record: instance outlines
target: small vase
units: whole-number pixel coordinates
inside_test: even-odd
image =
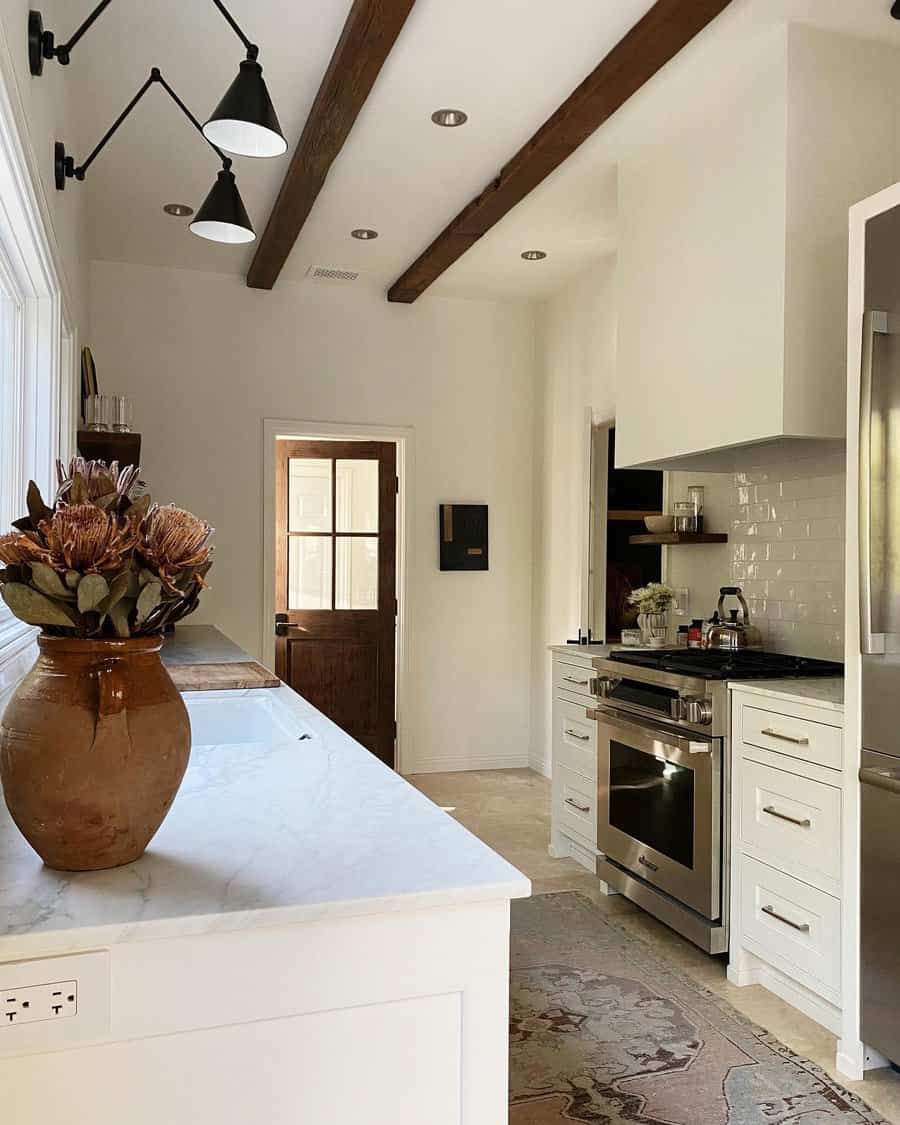
[[[668,623],[667,614],[663,612],[651,613],[645,615],[649,646],[653,648],[661,648],[665,647],[667,638],[667,629]]]
[[[160,659],[161,636],[102,640],[39,636],[39,658],[11,697],[0,723],[0,780],[7,806],[16,825],[47,866],[60,870],[95,870],[122,866],[140,857],[165,818],[184,776],[190,753],[190,723],[185,705]]]

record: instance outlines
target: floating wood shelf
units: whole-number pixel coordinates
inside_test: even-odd
[[[78,453],[90,460],[101,460],[107,462],[118,461],[120,466],[140,464],[141,434],[132,432],[125,433],[106,431],[79,430],[77,436]]]
[[[700,533],[674,532],[634,535],[629,537],[629,543],[636,545],[678,545],[728,543],[728,535],[724,533]]]
[[[664,513],[659,511],[630,509],[628,510],[616,510],[612,509],[607,511],[607,521],[642,522],[645,517],[660,516]]]

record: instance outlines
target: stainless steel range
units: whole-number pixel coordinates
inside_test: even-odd
[[[587,714],[598,722],[598,849],[603,853],[596,871],[609,885],[710,953],[726,952],[728,943],[728,800],[730,777],[727,743],[729,709],[728,680],[842,675],[841,664],[746,650],[730,652],[679,649],[613,652],[608,659],[595,659],[597,706]]]

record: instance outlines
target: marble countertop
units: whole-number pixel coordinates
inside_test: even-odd
[[[585,657],[607,657],[613,649],[622,647],[604,644],[578,645],[570,644],[548,645],[550,651],[554,653]]]
[[[842,713],[844,709],[844,677],[808,678],[762,680],[746,681],[731,681],[728,688],[752,694],[774,697],[789,702],[814,705],[837,711]]]
[[[208,625],[179,625],[174,631],[165,636],[162,654],[162,661],[167,664],[210,664],[241,663],[250,661],[251,657],[216,627]]]
[[[196,738],[212,738],[211,731],[245,731],[245,742],[194,746],[186,778],[169,815],[143,858],[131,865],[103,872],[61,873],[46,868],[18,832],[0,802],[0,960],[50,955],[132,940],[141,940],[528,896],[529,880],[285,685],[278,688],[239,692],[186,693],[185,700],[196,714]]]

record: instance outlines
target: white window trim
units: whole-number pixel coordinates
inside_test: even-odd
[[[48,498],[53,496],[56,456],[67,457],[73,449],[76,424],[74,335],[67,327],[62,273],[56,267],[55,241],[32,152],[27,147],[25,117],[16,90],[6,43],[0,45],[0,272],[11,299],[17,343],[11,400],[11,419],[3,418],[0,433],[5,447],[0,461],[2,498],[3,532],[8,529],[8,520],[24,513],[25,488],[29,479],[34,479]],[[20,674],[25,651],[31,647],[36,630],[15,618],[0,601],[0,686],[13,673]]]

